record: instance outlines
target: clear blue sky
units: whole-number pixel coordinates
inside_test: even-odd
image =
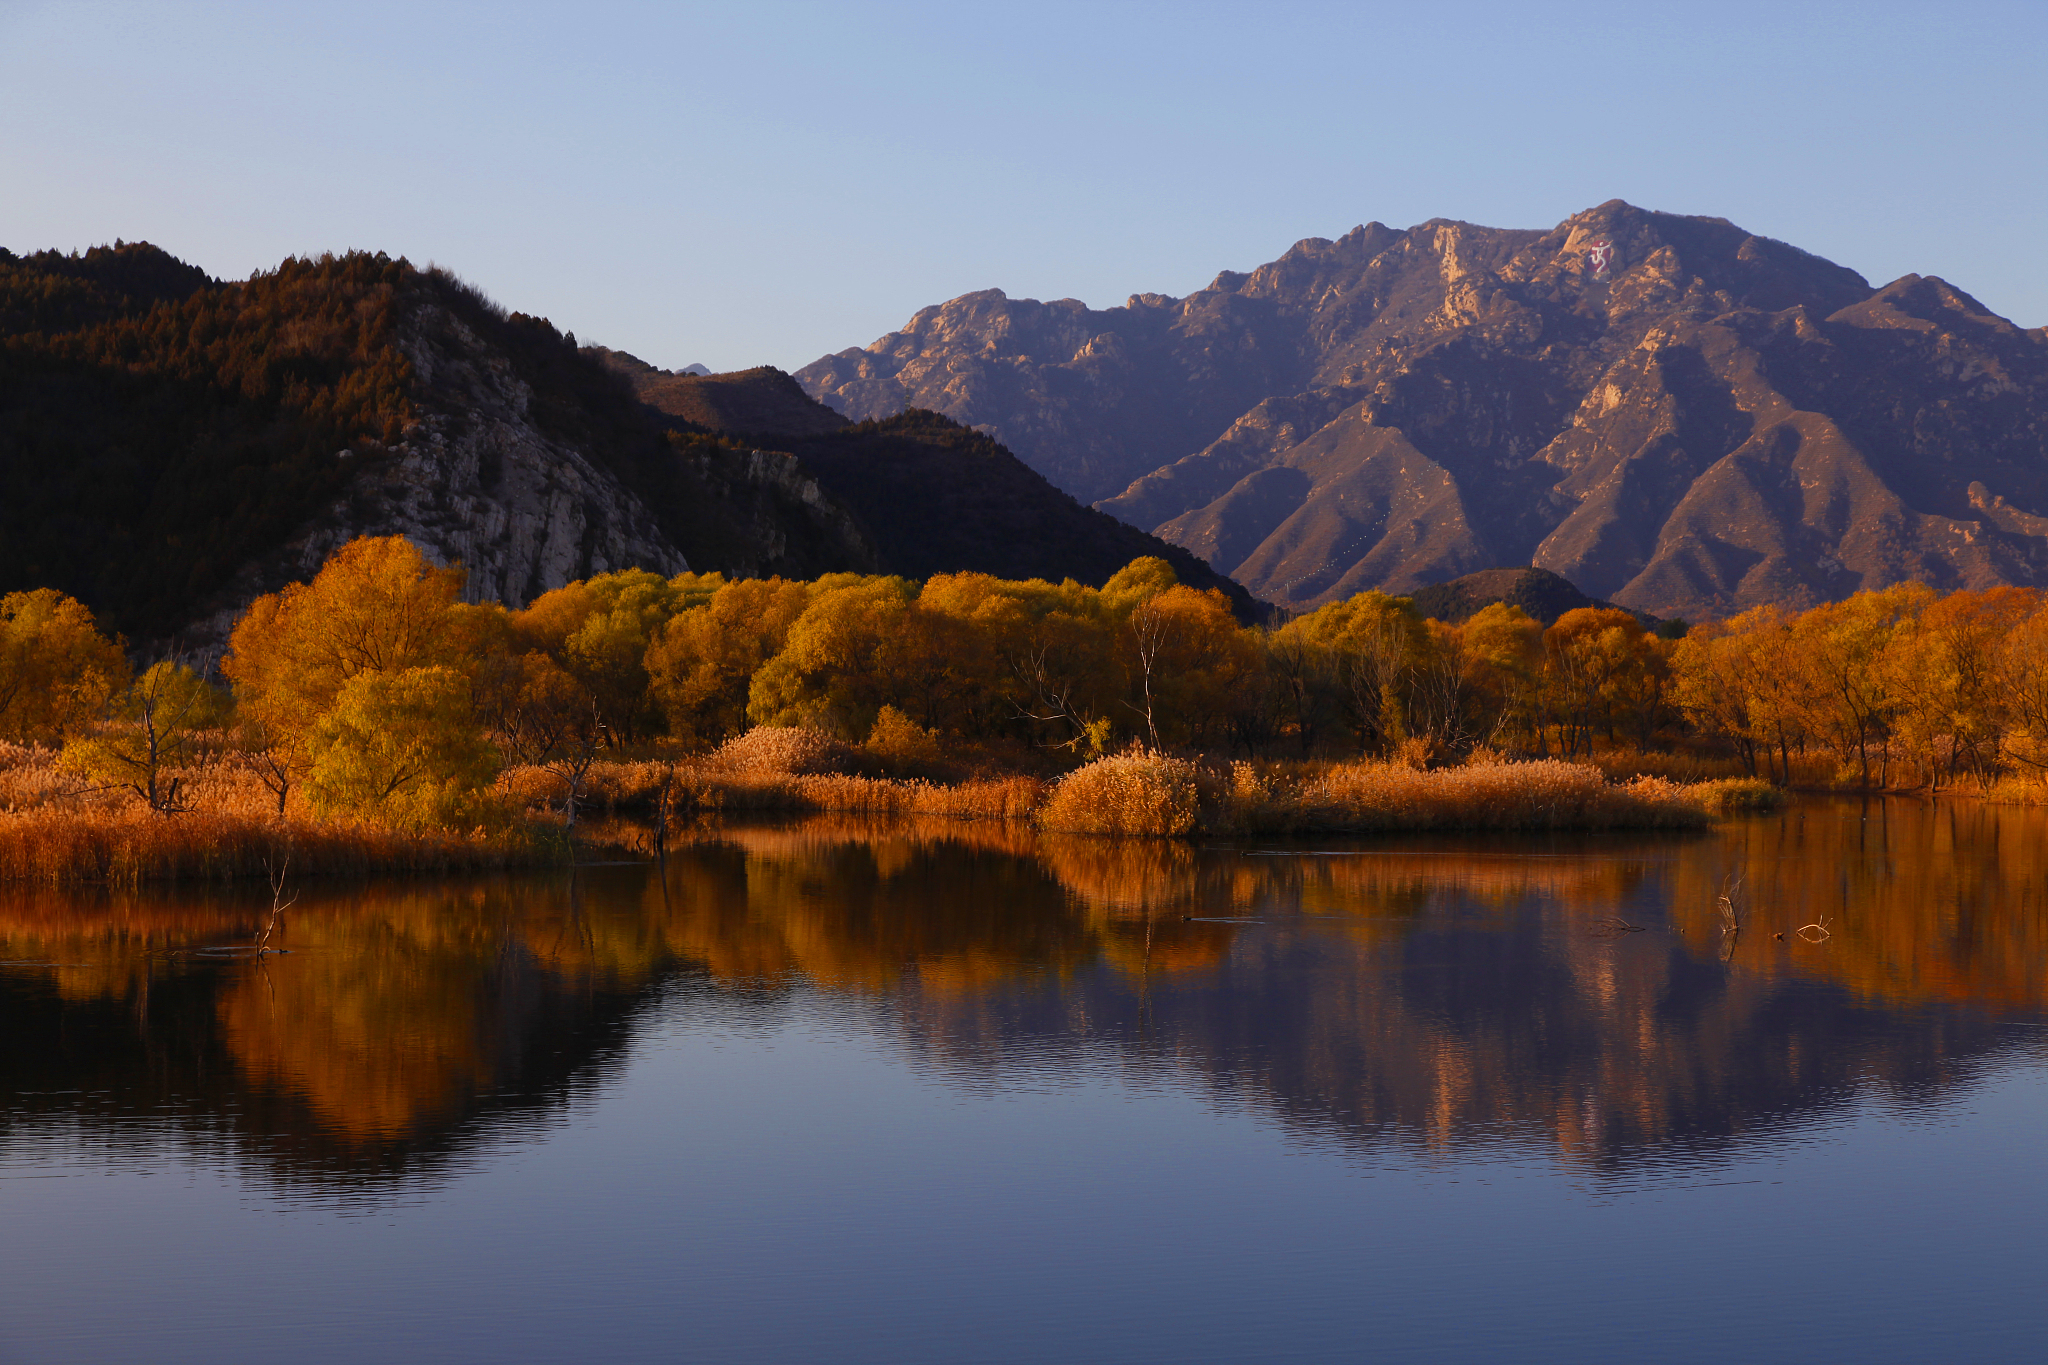
[[[91,5],[0,2],[0,243],[18,251],[146,238],[220,276],[241,277],[292,254],[368,247],[448,266],[504,303],[665,366],[797,365],[899,327],[916,308],[978,287],[1108,306],[1139,290],[1177,294],[1373,218],[1398,227],[1438,217],[1539,228],[1605,199],[1728,218],[1886,281],[1909,271],[1942,275],[2026,327],[2048,323],[2048,4],[1172,4],[1064,3],[603,5]]]

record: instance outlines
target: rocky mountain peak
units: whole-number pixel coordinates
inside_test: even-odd
[[[1611,199],[1545,230],[1495,228],[1438,218],[1401,232],[1368,222],[1336,239],[1305,237],[1267,265],[1225,273],[1172,308],[1138,295],[1121,308],[1063,314],[992,291],[919,312],[910,329],[797,372],[805,390],[858,419],[923,406],[992,432],[1055,482],[1200,554],[1272,600],[1303,607],[1368,586],[1400,590],[1496,563],[1536,563],[1635,610],[1700,617],[1763,601],[1811,602],[1910,576],[1950,585],[2032,581],[2048,567],[2048,547],[2015,530],[2018,515],[2048,515],[2043,331],[2023,332],[1941,281],[1912,275],[1878,290],[1853,271],[1720,218],[1671,215]],[[1977,512],[1964,488],[1926,469],[1974,467],[2002,511]]]

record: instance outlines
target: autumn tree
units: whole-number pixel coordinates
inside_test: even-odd
[[[115,699],[110,720],[93,730],[67,738],[62,755],[63,765],[103,785],[131,790],[159,814],[173,814],[188,808],[179,769],[193,760],[195,734],[219,726],[227,714],[227,699],[184,664],[166,660],[152,665]]]
[[[476,822],[483,813],[483,796],[498,771],[499,759],[476,722],[468,679],[451,667],[432,665],[358,672],[343,683],[332,705],[313,726],[310,741],[312,759],[306,787],[317,810],[372,818],[403,828],[462,827]]]
[[[748,717],[758,725],[816,727],[858,743],[870,731],[882,706],[894,700],[914,670],[928,664],[925,633],[915,608],[916,586],[903,578],[876,576],[819,592],[791,626],[783,648],[754,675],[749,692]]]
[[[1138,600],[1124,619],[1117,639],[1128,679],[1127,710],[1142,721],[1148,741],[1157,748],[1163,740],[1193,747],[1227,738],[1233,703],[1257,667],[1257,654],[1250,640],[1243,636],[1221,592],[1197,590],[1177,584]]]
[[[1993,647],[1990,664],[1999,711],[2001,758],[2027,771],[2048,776],[2048,601],[2044,601],[2014,626]]]
[[[82,603],[50,588],[0,596],[0,737],[23,743],[39,739],[61,739],[96,719],[129,682],[130,670],[120,643],[99,632],[92,614]]]
[[[1638,742],[1648,746],[1665,711],[1670,673],[1666,643],[1646,630],[1633,613],[1617,608],[1579,608],[1565,613],[1544,632],[1545,696],[1552,723],[1558,727],[1560,749],[1567,755],[1590,752],[1596,730],[1613,744],[1619,725],[1630,725]]]
[[[1894,672],[1885,666],[1887,653],[1902,646],[1934,594],[1923,585],[1906,583],[1816,607],[1793,620],[1788,649],[1777,662],[1798,687],[1789,700],[1807,729],[1828,744],[1842,768],[1856,767],[1860,786],[1869,788],[1888,779],[1892,728],[1905,709]]]
[[[257,598],[234,628],[221,669],[234,684],[239,702],[261,722],[277,730],[306,729],[330,709],[346,682],[363,673],[393,673],[416,667],[451,666],[460,658],[455,608],[463,577],[461,569],[434,567],[409,540],[397,536],[355,539],[334,552],[310,582]]]
[[[655,639],[675,616],[711,601],[726,583],[721,575],[684,574],[670,580],[644,570],[627,570],[593,576],[547,593],[514,616],[514,626],[532,648],[542,649],[590,693],[610,743],[628,743],[659,725],[662,714],[652,691],[645,660]]]
[[[1466,698],[1471,710],[1469,728],[1477,743],[1498,748],[1510,735],[1534,740],[1540,721],[1541,672],[1543,659],[1542,626],[1517,606],[1493,602],[1470,617],[1456,629],[1466,677]]]
[[[755,673],[784,647],[790,629],[815,594],[813,584],[774,578],[721,584],[704,603],[678,612],[653,634],[643,660],[653,702],[663,710],[669,735],[695,745],[712,746],[746,729],[749,691]]]
[[[1896,632],[1884,651],[1882,667],[1898,708],[1894,724],[1902,744],[1916,757],[1930,787],[1966,772],[1986,781],[1999,761],[2001,731],[2004,721],[1998,665],[2001,644],[2041,608],[2042,596],[2039,591],[2007,586],[1980,592],[1961,591],[1926,602],[1909,629]]]
[[[963,691],[963,705],[987,727],[1018,726],[1028,741],[1098,755],[1109,746],[1113,723],[1110,713],[1119,689],[1115,651],[1116,621],[1101,592],[1073,581],[1002,580],[983,575],[965,574],[935,577],[920,596],[920,608],[959,623],[976,648],[955,674]],[[1123,601],[1135,606],[1153,584],[1137,584],[1142,572],[1125,580]]]
[[[1427,659],[1431,641],[1423,621],[1407,599],[1370,591],[1328,605],[1283,627],[1280,634],[1297,637],[1304,646],[1317,652],[1322,665],[1310,673],[1330,688],[1330,696],[1355,733],[1360,747],[1369,754],[1391,754],[1409,734],[1409,684],[1417,667]]]
[[[340,548],[310,581],[258,599],[235,627],[222,666],[264,750],[281,809],[290,783],[301,781],[317,809],[386,819],[409,827],[472,822],[501,759],[486,741],[472,677],[488,677],[510,639],[501,608],[460,604],[461,570],[435,567],[403,537],[361,538]]]

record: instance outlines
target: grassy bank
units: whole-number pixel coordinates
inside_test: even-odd
[[[1073,834],[1168,837],[1453,831],[1681,830],[1703,828],[1719,815],[1772,806],[1782,795],[1766,784],[1738,778],[1684,784],[1653,776],[1611,781],[1596,767],[1559,761],[1489,762],[1436,770],[1367,762],[1223,763],[1134,750],[1090,763],[1054,780],[996,771],[940,778],[877,772],[875,758],[811,730],[756,730],[706,756],[592,763],[580,776],[578,838],[607,844],[604,816],[624,811],[672,832],[708,816],[825,813],[869,820],[983,820]],[[319,818],[293,795],[280,815],[275,794],[230,753],[183,772],[190,810],[160,815],[128,791],[87,788],[46,750],[0,745],[0,882],[131,884],[259,878],[288,861],[294,878],[461,872],[553,864],[568,858],[564,774],[544,768],[512,768],[500,778],[492,822],[468,832],[406,832],[363,822]]]
[[[586,775],[586,800],[608,811],[649,812],[665,808],[671,815],[788,813],[1031,821],[1052,832],[1169,837],[1470,830],[1697,829],[1721,816],[1776,807],[1785,794],[1756,779],[1718,777],[1689,783],[1648,776],[1614,781],[1595,766],[1558,761],[1488,762],[1431,771],[1381,762],[1220,762],[1135,750],[1096,761],[1048,782],[1029,776],[981,776],[947,782],[863,775],[842,770],[861,763],[860,753],[814,732],[759,729],[709,756],[689,761],[598,764]],[[561,792],[561,778],[524,769],[507,780],[531,801]]]
[[[0,814],[0,880],[52,884],[79,882],[131,886],[147,881],[263,879],[274,869],[285,869],[292,878],[464,872],[550,864],[564,860],[564,841],[542,829],[465,836],[441,833],[417,834],[352,824],[223,813],[189,812],[167,819],[138,804],[134,808],[110,812],[51,809]]]
[[[552,864],[566,860],[567,844],[556,824],[519,818],[515,813],[471,832],[409,832],[358,821],[319,819],[294,797],[280,817],[276,796],[230,753],[179,771],[190,808],[173,815],[158,814],[131,791],[96,789],[58,765],[54,752],[32,747],[0,744],[0,881],[49,885],[83,883],[131,886],[150,881],[221,881],[265,878],[277,868],[296,878],[467,872]]]

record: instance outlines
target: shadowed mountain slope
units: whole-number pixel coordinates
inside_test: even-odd
[[[624,567],[802,574],[879,566],[851,519],[785,456],[768,458],[667,432],[621,380],[542,319],[504,312],[449,275],[370,253],[292,261],[244,282],[220,283],[144,244],[72,256],[0,256],[0,591],[49,586],[78,596],[128,634],[214,645],[249,599],[313,572],[333,549],[358,534],[405,534],[437,561],[464,563],[472,596],[519,604],[575,578]]]
[[[600,347],[585,348],[631,383],[640,400],[666,414],[712,431],[732,434],[806,436],[838,430],[850,424],[847,418],[810,398],[787,373],[769,366],[722,374],[661,370],[627,353]]]
[[[991,432],[1056,482],[1197,553],[1263,597],[1300,609],[1371,587],[1402,593],[1498,563],[1535,563],[1596,596],[1657,615],[1716,616],[1762,602],[1804,605],[1910,578],[1947,588],[2048,581],[2048,328],[2024,332],[1938,279],[1909,276],[1877,291],[1853,272],[1720,220],[1651,213],[1614,200],[1541,233],[1435,220],[1404,232],[1371,223],[1336,241],[1309,239],[1249,275],[1228,272],[1186,300],[1144,294],[1108,311],[975,293],[920,312],[903,331],[800,370],[804,388],[857,419],[924,405]]]
[[[1547,626],[1574,609],[1607,607],[1613,604],[1589,597],[1560,575],[1538,568],[1498,568],[1469,573],[1451,581],[1422,588],[1410,594],[1417,611],[1429,618],[1452,623],[1464,621],[1487,606],[1500,602],[1520,609],[1531,618]]]
[[[788,374],[770,367],[698,378],[658,370],[621,353],[609,352],[604,362],[633,382],[643,402],[724,435],[789,452],[856,521],[889,571],[916,578],[966,569],[1007,578],[1075,579],[1098,586],[1136,557],[1166,558],[1184,584],[1224,591],[1243,620],[1265,613],[1245,590],[1192,553],[1075,501],[988,436],[938,414],[917,409],[856,425],[808,397]]]

